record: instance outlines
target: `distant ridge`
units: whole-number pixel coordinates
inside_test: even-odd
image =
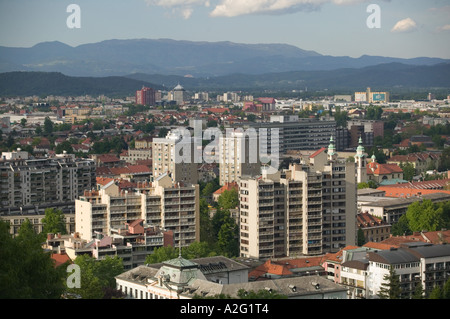
[[[419,66],[396,63],[389,63],[357,69],[348,68],[328,71],[298,71],[262,74],[258,75],[244,74],[239,73],[217,77],[197,78],[189,78],[178,76],[167,76],[159,74],[144,74],[140,73],[127,75],[128,78],[150,81],[171,88],[179,83],[189,90],[297,90],[306,88],[320,90],[364,90],[368,87],[375,87],[388,90],[395,88],[447,88],[450,92],[450,63],[444,63],[428,66]]]
[[[113,39],[94,43],[85,44],[73,47],[57,41],[40,43],[28,48],[0,47],[0,72],[23,71],[58,72],[72,76],[96,77],[115,76],[121,76],[137,73],[171,75],[185,75],[189,74],[195,77],[211,77],[224,76],[238,73],[255,75],[295,71],[326,71],[347,68],[362,68],[375,65],[394,62],[410,65],[433,65],[450,61],[442,59],[425,57],[410,59],[405,59],[364,55],[358,58],[327,56],[308,50],[304,50],[292,45],[276,43],[270,44],[248,44],[228,42],[185,41],[166,39],[140,39],[118,40]]]
[[[279,91],[300,90],[307,88],[313,90],[355,91],[364,90],[369,87],[391,91],[395,89],[425,89],[429,88],[450,90],[450,63],[445,63],[429,66],[418,66],[395,63],[389,63],[357,69],[350,68],[328,71],[299,71],[261,74],[257,75],[243,74],[236,74],[214,77],[189,77],[170,75],[136,73],[125,76],[97,77],[71,77],[58,72],[10,72],[0,73],[0,96],[62,95],[63,96],[88,95],[129,96],[133,94],[144,85],[155,89],[170,90],[180,83],[188,91],[227,91],[231,90],[254,91],[275,90]]]
[[[157,89],[162,89],[163,87],[156,84],[149,83],[145,81],[121,77],[72,77],[56,72],[7,72],[5,73],[0,73],[0,96],[34,96],[32,95],[43,96],[53,95],[62,96],[74,96],[91,95],[96,96],[100,95],[115,96],[128,96],[141,88],[143,85]]]

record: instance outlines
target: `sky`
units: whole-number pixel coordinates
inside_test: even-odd
[[[450,0],[241,0],[43,0],[0,0],[0,46],[17,47],[30,47],[40,42],[57,41],[73,46],[113,39],[155,39],[166,38],[178,40],[218,42],[225,41],[240,43],[283,43],[293,45],[305,50],[312,50],[324,55],[359,57],[363,55],[375,55],[404,58],[425,57],[436,57],[450,59]],[[76,12],[67,9],[72,3],[79,7],[79,15],[75,17]],[[79,28],[70,28],[67,20],[79,22]]]

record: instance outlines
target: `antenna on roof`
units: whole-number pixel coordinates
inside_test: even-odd
[[[179,210],[179,256],[177,257],[181,258],[181,210]]]

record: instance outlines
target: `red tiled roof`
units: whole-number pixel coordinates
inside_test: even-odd
[[[396,164],[381,164],[374,162],[372,162],[367,165],[366,170],[367,174],[370,175],[384,175],[396,173],[401,173],[404,171]]]
[[[71,260],[67,254],[58,254],[55,253],[51,254],[51,257],[55,262],[54,266],[55,268],[64,264],[67,262],[71,263]]]
[[[356,246],[350,245],[345,247],[339,251],[335,253],[330,253],[326,255],[326,260],[338,262],[341,262],[342,260],[343,251],[346,250],[356,249],[360,247],[358,246]]]
[[[450,194],[450,191],[443,190],[439,189],[428,189],[404,188],[392,186],[381,186],[376,189],[379,190],[385,191],[385,196],[388,197],[398,197],[405,198],[412,197],[418,195],[441,193]]]
[[[314,158],[315,157],[319,154],[326,150],[326,148],[322,148],[318,150],[311,155],[310,158]]]
[[[441,230],[443,231],[438,231],[424,232],[423,235],[429,241],[434,244],[441,244],[445,242],[447,243],[450,242],[450,230]]]
[[[366,212],[362,212],[364,213],[358,213],[357,216],[357,221],[358,227],[362,228],[369,227],[385,225],[387,225],[383,220],[370,214]]]
[[[98,156],[98,160],[105,163],[110,162],[120,162],[120,160],[117,156],[109,154],[103,154]]]
[[[415,182],[411,182],[396,184],[390,185],[388,186],[394,187],[401,188],[405,188],[426,189],[442,189],[450,183],[450,179],[443,179],[439,180],[434,180]]]
[[[261,97],[263,98],[257,98],[258,101],[262,103],[268,103],[272,104],[275,103],[275,99],[273,98],[265,98]]]
[[[229,191],[235,189],[237,190],[238,189],[238,185],[237,182],[230,182],[232,183],[227,183],[223,186],[214,192],[213,194],[217,195],[221,194],[225,191],[227,190]]]
[[[205,110],[213,113],[221,113],[227,112],[231,111],[227,108],[208,108]]]

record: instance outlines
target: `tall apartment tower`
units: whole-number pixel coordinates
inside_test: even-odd
[[[121,228],[126,224],[138,219],[143,219],[145,223],[167,231],[174,231],[174,245],[188,246],[195,241],[199,241],[199,185],[173,183],[168,175],[162,175],[149,187],[139,189],[134,192],[121,191],[117,185],[112,181],[98,190],[86,192],[75,204],[75,212],[76,232],[80,233],[80,238],[90,241],[95,238],[97,233],[111,235],[115,229]]]
[[[255,133],[253,136],[241,131],[233,131],[232,133],[222,137],[220,141],[219,150],[219,182],[222,186],[228,183],[237,182],[243,176],[253,176],[261,174],[261,168],[258,147],[258,138]]]
[[[194,157],[195,143],[187,142],[183,147],[190,148],[191,156],[186,161],[182,161],[178,156],[182,156],[176,152],[176,145],[179,143],[183,143],[183,138],[175,132],[170,131],[166,138],[154,138],[151,144],[153,160],[152,161],[152,174],[155,179],[162,175],[167,174],[171,177],[173,182],[181,182],[195,184],[198,182],[198,164],[195,162]]]
[[[365,149],[363,145],[362,144],[363,142],[361,137],[360,136],[359,142],[359,146],[357,147],[357,151],[355,156],[356,174],[356,179],[357,177],[356,184],[364,182],[368,181],[367,177],[366,164],[367,164],[366,159]]]
[[[261,176],[241,179],[239,183],[240,203],[240,256],[262,259],[278,257],[308,255],[318,255],[329,252],[336,252],[348,245],[354,245],[356,241],[356,192],[355,165],[337,157],[332,139],[328,151],[319,153],[323,157],[305,165],[299,164],[290,165],[288,170],[270,175],[263,172]]]
[[[141,105],[150,106],[154,106],[156,102],[156,93],[154,89],[146,87],[142,87],[142,89],[137,91],[136,92],[136,104]]]

